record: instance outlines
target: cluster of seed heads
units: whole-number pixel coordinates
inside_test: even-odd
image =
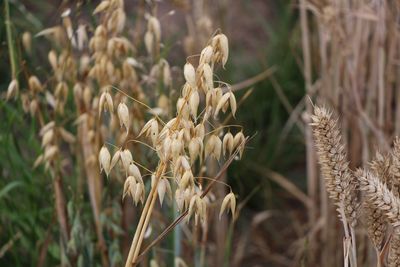
[[[230,110],[231,114],[235,116],[237,105],[235,95],[228,89],[225,93],[221,87],[215,87],[216,82],[219,86],[224,83],[214,81],[214,67],[219,63],[224,66],[228,58],[228,38],[222,34],[216,34],[201,52],[197,68],[187,61],[183,68],[183,72],[186,83],[182,87],[181,94],[176,103],[176,116],[164,123],[158,115],[149,119],[142,128],[138,136],[144,136],[149,141],[152,148],[157,153],[160,164],[164,164],[172,172],[172,177],[161,174],[159,182],[155,183],[156,173],[152,173],[152,185],[156,184],[160,203],[163,203],[165,192],[170,198],[173,194],[178,207],[180,211],[188,209],[189,213],[188,220],[194,215],[196,225],[200,218],[203,223],[207,218],[207,209],[210,199],[206,196],[202,196],[203,191],[194,174],[196,160],[203,164],[207,158],[220,160],[222,155],[229,158],[237,149],[241,157],[244,147],[246,138],[241,130],[234,135],[229,131],[223,134],[224,127],[209,129],[208,121],[213,120],[217,121],[220,113],[224,113]],[[120,162],[127,176],[125,181],[123,197],[130,195],[136,204],[145,198],[144,184],[139,169],[136,165],[129,150],[118,149],[112,157],[107,147],[103,146],[100,151],[99,156],[100,167],[108,175],[117,162]],[[152,41],[160,37],[159,26],[151,16],[146,35],[148,50]],[[130,120],[128,109],[124,103],[120,103],[118,107],[118,117],[121,125],[128,131]],[[112,112],[112,96],[107,90],[100,95],[99,113],[107,109]],[[221,213],[228,207],[234,215],[236,203],[234,194],[230,192],[222,202]],[[171,182],[176,183],[176,191],[172,193]],[[205,100],[202,106],[201,98]]]

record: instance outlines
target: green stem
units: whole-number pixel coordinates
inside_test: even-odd
[[[17,69],[16,56],[13,44],[13,39],[11,27],[10,13],[9,8],[9,0],[5,0],[5,23],[7,36],[7,40],[9,53],[11,67],[12,73],[12,78],[16,80],[17,74]]]

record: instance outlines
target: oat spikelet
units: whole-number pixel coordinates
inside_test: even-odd
[[[365,194],[365,196],[375,208],[380,210],[386,217],[389,223],[391,223],[394,227],[400,223],[400,199],[395,196],[388,188],[384,183],[382,183],[376,175],[368,171],[364,171],[358,170],[356,174],[360,184],[360,188]]]
[[[326,110],[325,108],[315,107],[314,111],[314,115],[311,116],[312,120],[311,127],[312,125],[314,139],[321,167],[321,171],[326,183],[326,187],[330,197],[335,203],[339,209],[343,209],[347,221],[353,228],[356,224],[357,220],[356,215],[356,211],[359,205],[357,201],[355,189],[356,187],[356,180],[352,172],[348,167],[347,155],[345,151],[345,147],[342,142],[341,134],[337,124],[337,120],[332,118],[332,113]]]
[[[399,228],[395,228],[393,233],[392,238],[390,242],[390,248],[388,256],[388,267],[396,267],[400,266],[400,230]]]
[[[375,208],[373,204],[368,197],[365,201],[363,210],[366,217],[366,221],[367,231],[369,236],[375,247],[379,251],[381,252],[387,228],[387,224],[384,215],[380,209]],[[376,176],[380,178],[383,183],[389,179],[390,157],[387,155],[383,155],[377,151],[375,158],[370,165],[373,172]]]

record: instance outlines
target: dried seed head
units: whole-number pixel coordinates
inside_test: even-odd
[[[230,155],[231,155],[234,148],[234,139],[233,135],[229,132],[227,133],[226,133],[223,139],[223,154],[224,156],[227,152],[229,156]]]
[[[179,188],[184,189],[189,188],[187,187],[192,187],[194,183],[194,177],[191,170],[186,170],[184,174],[179,182]]]
[[[160,42],[161,38],[161,28],[159,20],[155,17],[151,16],[148,21],[148,31],[152,32],[154,35],[156,39],[156,42]]]
[[[237,107],[236,99],[233,93],[231,92],[229,92],[230,97],[229,98],[231,110],[232,115],[234,118],[236,113]]]
[[[235,196],[232,192],[225,196],[225,197],[222,202],[220,211],[219,216],[220,220],[221,218],[223,213],[228,206],[230,210],[233,218],[235,217],[236,204],[236,200]]]
[[[118,115],[120,123],[120,127],[124,126],[126,129],[127,134],[129,130],[129,110],[125,103],[120,103],[118,106]]]
[[[222,143],[220,139],[217,135],[213,134],[212,134],[207,141],[205,147],[205,158],[206,158],[210,155],[214,157],[215,159],[219,160],[220,158],[221,153]]]
[[[143,204],[145,195],[145,191],[144,184],[142,183],[138,183],[137,182],[136,187],[134,198],[135,205],[136,205],[140,202],[139,201]]]
[[[224,112],[224,106],[228,104],[229,99],[230,101],[230,96],[231,98],[230,92],[225,93],[222,97],[221,97],[215,110],[214,117],[215,118],[217,118],[218,115],[220,110],[222,109]]]
[[[110,93],[107,92],[109,91],[104,91],[100,97],[99,104],[99,117],[101,114],[102,109],[107,110],[111,113],[112,113],[114,109],[112,97],[111,97]]]
[[[201,124],[196,125],[195,130],[195,136],[200,138],[201,140],[201,142],[204,138],[205,134],[205,128],[203,123],[199,123]]]
[[[172,84],[172,80],[170,67],[167,61],[165,60],[163,60],[163,66],[162,70],[163,78],[163,82],[165,86],[171,86]]]
[[[184,76],[187,83],[193,88],[197,87],[196,86],[196,77],[195,70],[192,64],[188,62],[184,65]]]
[[[203,147],[203,143],[201,139],[198,137],[197,137],[190,140],[188,148],[190,157],[191,164],[193,164],[198,157],[198,156],[202,154]]]
[[[52,160],[57,156],[58,152],[59,151],[57,146],[53,145],[52,146],[48,146],[45,148],[44,157],[44,161],[46,161],[47,162]]]
[[[221,61],[223,67],[224,67],[228,59],[229,53],[229,48],[228,41],[227,37],[223,34],[219,34],[215,36],[214,36],[212,40],[212,45],[214,49],[214,51],[218,51],[218,57],[216,60]]]
[[[128,174],[130,176],[131,176],[135,177],[136,181],[138,181],[142,183],[143,183],[142,177],[139,169],[132,161],[129,165]]]
[[[14,98],[18,95],[19,89],[19,84],[17,80],[15,79],[13,79],[10,83],[8,87],[6,96],[6,100],[8,100],[14,97]]]
[[[171,201],[172,197],[172,192],[170,184],[168,180],[164,178],[160,179],[157,189],[159,197],[160,205],[162,206],[165,194],[165,192]]]
[[[56,52],[53,50],[51,50],[48,55],[48,59],[51,66],[53,70],[53,71],[57,71],[58,67],[57,56]]]
[[[32,50],[32,37],[30,32],[24,32],[22,36],[22,43],[25,50],[28,54],[31,54]]]
[[[129,171],[128,170],[130,164],[133,160],[132,154],[131,153],[128,149],[124,149],[121,153],[120,155],[123,166],[125,171]]]
[[[30,76],[28,82],[30,90],[35,93],[41,92],[43,91],[43,87],[41,83],[37,77],[35,76]]]
[[[213,50],[212,46],[208,45],[210,46],[206,46],[202,51],[200,57],[199,64],[210,64],[212,59],[213,54]]]
[[[190,112],[194,120],[196,120],[197,116],[197,112],[200,100],[200,98],[199,94],[196,89],[191,95],[189,100]]]
[[[118,162],[120,160],[121,156],[121,151],[120,149],[116,151],[113,156],[111,161],[110,172]]]
[[[202,65],[202,78],[204,78],[205,83],[202,87],[205,93],[206,93],[211,89],[213,88],[213,72],[209,64],[208,65],[207,63]]]
[[[51,129],[47,131],[46,131],[43,136],[42,139],[42,147],[44,147],[48,145],[50,143],[51,143],[54,137],[54,131],[55,130]]]
[[[145,46],[148,53],[152,56],[153,56],[154,39],[154,35],[150,32],[148,30],[145,34],[144,39]]]
[[[136,187],[136,181],[134,177],[132,176],[128,176],[125,181],[124,186],[122,198],[123,201],[127,194],[129,194],[132,198],[133,200],[134,196]]]
[[[61,127],[62,128],[58,128],[58,131],[62,139],[66,142],[71,144],[75,143],[76,139],[74,135],[63,128]]]
[[[106,146],[103,146],[100,151],[99,155],[100,171],[104,170],[107,176],[109,175],[111,168],[111,156]]]

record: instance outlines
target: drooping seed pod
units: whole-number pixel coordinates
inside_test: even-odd
[[[129,110],[125,103],[120,103],[118,106],[118,116],[120,123],[120,127],[124,126],[126,129],[127,134],[129,130],[129,122],[130,124],[129,115]]]
[[[201,139],[198,137],[194,138],[189,142],[189,147],[188,147],[190,158],[191,164],[193,164],[198,157],[198,156],[202,154],[203,147],[203,143]]]
[[[213,50],[212,46],[208,45],[210,46],[206,46],[202,51],[200,55],[199,64],[210,64],[210,63],[212,59],[213,54]]]
[[[136,183],[136,181],[134,177],[132,176],[128,176],[125,181],[124,186],[122,198],[122,202],[126,196],[126,195],[130,195],[132,198],[133,200],[135,191]]]
[[[25,51],[29,54],[31,54],[32,50],[32,37],[30,32],[24,32],[22,36],[22,43]]]
[[[144,39],[145,46],[147,51],[150,56],[154,56],[153,50],[154,44],[154,36],[151,32],[147,31],[145,34]]]
[[[111,156],[106,146],[103,146],[100,150],[99,156],[100,170],[100,171],[104,170],[107,176],[109,175],[111,168]]]
[[[192,187],[192,186],[194,182],[194,178],[191,170],[186,170],[184,174],[179,182],[179,188],[184,189],[186,189],[188,187]]]
[[[207,92],[211,89],[213,88],[213,73],[211,68],[209,64],[205,63],[207,64],[203,64],[202,67],[203,76],[205,81],[205,87],[202,88],[206,90],[204,91]]]
[[[220,158],[222,145],[222,142],[218,136],[214,134],[212,134],[207,141],[205,147],[205,159],[209,156],[211,155],[212,156],[217,160],[221,159]]]
[[[241,131],[237,133],[234,138],[233,145],[234,149],[239,149],[239,158],[241,158],[245,147],[245,143],[246,139],[242,131]]]
[[[10,83],[8,87],[6,96],[6,100],[8,100],[14,97],[14,98],[18,95],[19,91],[19,84],[17,80],[15,79],[13,79]]]
[[[161,28],[159,20],[156,17],[152,16],[148,19],[148,30],[154,34],[157,43],[160,42],[161,38]]]
[[[229,204],[229,208],[231,212],[233,219],[235,216],[236,204],[236,200],[235,196],[232,191],[231,193],[227,194],[223,200],[222,204],[221,205],[220,213],[219,214],[219,218],[221,219],[223,213],[228,206]]]
[[[231,111],[233,117],[235,117],[236,112],[237,108],[236,98],[235,97],[233,93],[231,92],[229,92],[229,97],[230,95],[229,99]]]
[[[122,153],[120,149],[116,151],[113,156],[111,160],[110,171],[112,170],[121,158],[121,153]]]
[[[220,99],[214,113],[214,118],[217,118],[218,115],[220,110],[223,109],[221,110],[225,111],[223,110],[225,105],[229,103],[228,102],[231,96],[229,92],[228,92],[224,94]]]
[[[53,160],[55,158],[59,151],[58,147],[55,145],[51,145],[53,146],[47,146],[45,149],[44,156],[43,160],[47,162]]]
[[[135,177],[136,181],[138,181],[142,183],[143,183],[142,177],[139,169],[132,161],[129,165],[128,171],[128,175]]]
[[[225,156],[226,153],[228,153],[228,155],[231,155],[234,148],[234,139],[233,135],[229,132],[227,133],[226,133],[223,139],[223,155]]]
[[[51,50],[48,55],[48,59],[51,66],[54,72],[55,71],[58,69],[57,55],[55,51],[53,50]]]
[[[145,195],[145,191],[144,184],[142,183],[138,183],[137,182],[136,187],[134,198],[135,205],[136,205],[140,202],[139,201],[143,204]]]
[[[201,124],[196,125],[195,130],[195,136],[200,138],[201,140],[202,141],[203,141],[205,134],[205,127],[203,123],[199,123]]]
[[[223,67],[223,69],[228,59],[229,53],[229,48],[228,41],[227,37],[223,34],[219,34],[215,36],[214,36],[212,40],[212,45],[215,51],[218,51],[219,56],[218,57],[216,60],[220,60],[222,64]]]
[[[45,147],[46,146],[53,141],[54,134],[54,130],[53,129],[49,129],[51,130],[45,132],[42,138],[42,147]]]
[[[188,62],[184,65],[184,76],[187,83],[193,88],[197,87],[196,86],[196,73],[194,68],[192,64]]]
[[[129,166],[133,159],[131,152],[130,153],[129,149],[124,149],[121,153],[120,155],[123,166],[125,171],[128,171]]]
[[[43,87],[41,83],[37,77],[33,75],[31,77],[30,75],[28,82],[29,88],[32,92],[36,93],[41,92],[43,91]]]
[[[190,112],[194,120],[196,120],[197,116],[198,106],[199,106],[200,98],[199,94],[196,89],[191,95],[189,101]]]
[[[166,192],[168,197],[171,201],[172,197],[172,192],[171,187],[169,181],[165,178],[163,178],[159,181],[157,189],[159,197],[160,205],[162,206],[164,199],[165,194]]]
[[[99,117],[101,114],[102,109],[107,110],[111,113],[112,113],[114,109],[112,97],[111,98],[110,92],[109,94],[107,90],[105,93],[104,91],[100,97],[99,104]]]

